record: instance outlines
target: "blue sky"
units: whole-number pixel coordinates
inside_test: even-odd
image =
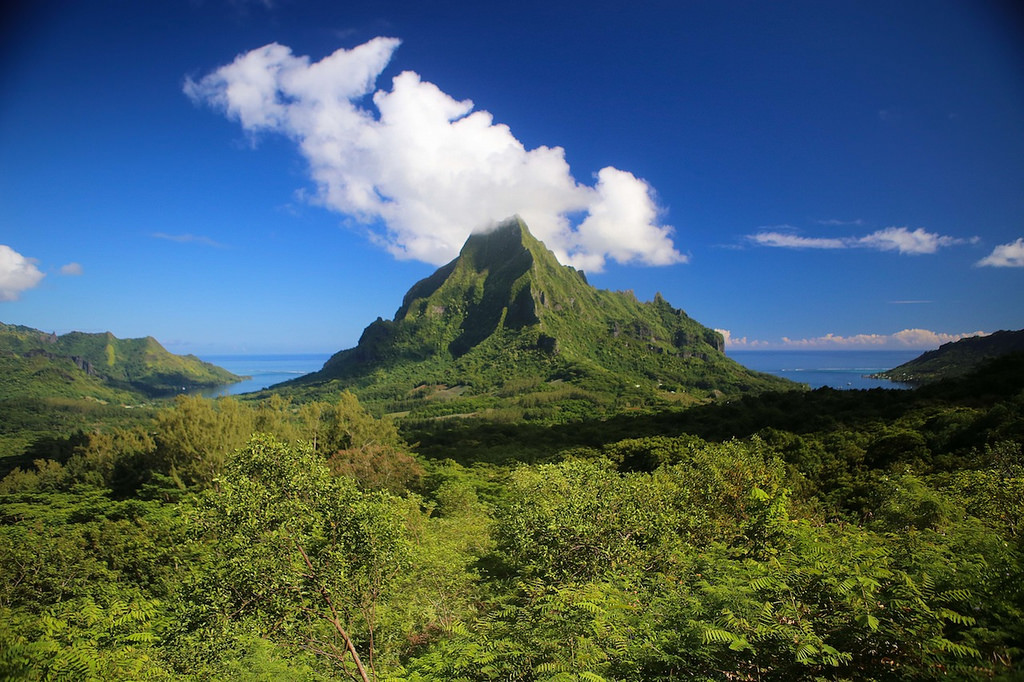
[[[1024,25],[1010,2],[740,2],[440,3],[169,0],[162,2],[39,2],[1,19],[0,72],[0,321],[54,331],[111,331],[120,337],[154,336],[175,353],[331,352],[354,345],[367,323],[394,314],[406,289],[454,254],[469,232],[518,212],[563,261],[582,267],[598,288],[630,289],[647,301],[658,291],[703,324],[728,332],[732,348],[929,348],[967,333],[1024,328]]]

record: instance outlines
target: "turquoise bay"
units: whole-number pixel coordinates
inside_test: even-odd
[[[867,375],[891,369],[919,356],[924,351],[914,350],[845,350],[841,351],[823,350],[739,350],[727,351],[727,355],[750,369],[764,372],[809,385],[813,389],[827,387],[838,389],[909,388],[908,385],[885,380],[871,379]]]
[[[912,350],[892,351],[870,350],[866,351],[736,350],[727,352],[728,356],[748,368],[807,384],[813,389],[827,386],[835,389],[908,388],[903,384],[868,378],[870,374],[893,368],[918,356],[922,352]],[[203,360],[213,363],[238,375],[252,377],[239,383],[218,387],[202,393],[209,397],[236,395],[257,391],[320,369],[331,353],[312,354],[214,355],[204,356]]]
[[[219,366],[237,375],[251,377],[241,382],[217,387],[201,392],[208,397],[216,397],[242,394],[261,390],[282,382],[319,370],[330,356],[330,352],[317,354],[212,355],[204,356],[203,360]]]

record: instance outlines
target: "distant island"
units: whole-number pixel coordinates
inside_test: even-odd
[[[929,351],[910,361],[892,369],[871,375],[871,378],[884,379],[914,385],[928,384],[944,379],[963,376],[978,368],[984,362],[1015,352],[1024,352],[1024,330],[1016,331],[998,331],[990,335],[972,337],[944,344],[937,349]]]

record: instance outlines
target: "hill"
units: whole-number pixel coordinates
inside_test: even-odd
[[[280,387],[285,391],[315,393],[350,389],[376,411],[395,411],[434,416],[491,409],[512,409],[509,419],[558,412],[564,418],[576,413],[594,414],[643,405],[702,402],[719,396],[798,387],[782,379],[748,370],[725,356],[722,335],[702,325],[657,295],[652,302],[639,302],[632,292],[614,292],[592,288],[581,271],[562,265],[517,216],[487,233],[470,235],[458,257],[409,289],[392,320],[377,319],[365,329],[356,347],[336,353],[321,370]]]
[[[60,336],[24,326],[0,323],[0,472],[43,456],[47,458],[51,442],[76,431],[130,425],[149,418],[150,407],[145,405],[151,399],[180,393],[184,390],[231,383],[240,380],[238,376],[191,356],[172,355],[153,338],[119,339],[110,334],[90,334],[75,332]]]
[[[25,387],[37,393],[88,395],[100,392],[95,397],[104,397],[100,385],[108,390],[137,392],[149,398],[171,395],[187,390],[238,382],[240,377],[191,355],[181,356],[169,353],[155,338],[119,339],[110,333],[96,334],[73,332],[60,336],[23,326],[0,323],[0,355],[4,356],[6,365],[19,366],[18,372],[31,372],[36,379]],[[79,393],[68,385],[79,385],[83,391]],[[5,395],[14,389],[8,386]]]
[[[990,335],[972,337],[941,345],[938,349],[929,351],[914,359],[897,367],[872,376],[884,379],[919,385],[968,374],[985,362],[1015,352],[1024,352],[1024,330],[1016,331],[999,331]]]

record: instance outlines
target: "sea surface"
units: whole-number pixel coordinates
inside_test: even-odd
[[[238,383],[225,385],[202,391],[201,394],[208,397],[235,395],[258,391],[276,384],[293,379],[306,374],[320,370],[331,354],[282,354],[260,355],[205,355],[201,359],[223,368],[239,376],[247,376],[251,378]]]
[[[907,384],[867,378],[866,375],[890,369],[919,356],[922,351],[816,351],[737,350],[727,351],[727,355],[741,364],[751,369],[772,374],[817,388],[828,386],[836,389],[909,388]],[[202,395],[210,397],[236,395],[257,391],[321,369],[331,354],[207,355],[201,358],[239,375],[252,377],[241,382],[203,391]]]
[[[727,351],[728,356],[750,369],[776,375],[794,381],[807,384],[812,388],[830,387],[835,389],[910,388],[908,384],[867,378],[871,374],[891,369],[919,356],[924,351],[891,351],[879,350],[855,351],[743,350]]]

